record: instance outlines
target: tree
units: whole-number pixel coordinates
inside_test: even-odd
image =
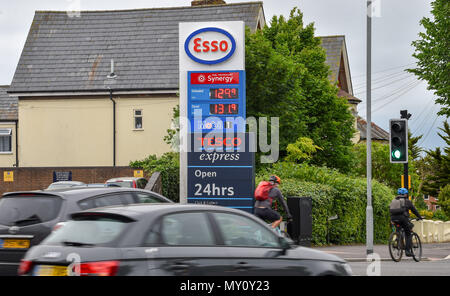
[[[300,137],[295,143],[288,144],[287,148],[287,152],[286,161],[297,162],[304,162],[308,163],[312,158],[314,153],[315,153],[319,150],[322,150],[322,148],[314,144],[312,140],[304,137]]]
[[[247,87],[247,116],[260,117],[278,117],[280,134],[280,156],[286,156],[288,144],[295,143],[299,137],[308,137],[318,146],[322,148],[312,157],[311,164],[324,165],[344,171],[350,170],[352,157],[351,140],[354,134],[353,119],[346,101],[337,96],[338,88],[328,80],[329,68],[325,63],[326,57],[325,51],[321,46],[321,39],[314,36],[314,28],[312,24],[304,26],[302,13],[295,7],[291,12],[288,21],[282,16],[278,17],[274,16],[270,26],[254,33],[246,32],[246,65]]]
[[[422,135],[415,137],[413,137],[411,132],[408,129],[408,144],[410,152],[411,157],[413,161],[419,159],[421,155],[421,153],[425,150],[421,147],[417,145],[418,141],[424,136]]]
[[[450,184],[447,184],[445,187],[441,188],[440,192],[438,196],[438,205],[441,206],[442,209],[447,217],[450,217]]]
[[[389,146],[390,145],[376,142],[372,142],[372,174],[373,178],[395,190],[401,187],[401,177],[403,174],[403,165],[390,162],[390,157]],[[360,176],[366,176],[366,143],[360,143],[354,146],[355,152],[355,157],[356,163],[353,171]],[[410,162],[409,167],[409,174],[411,177],[412,194],[418,193],[419,183],[419,176],[417,175],[414,162]],[[411,151],[409,151],[409,152],[411,156]]]
[[[420,23],[425,29],[425,33],[421,32],[419,34],[421,39],[411,42],[415,49],[413,56],[418,60],[417,68],[407,70],[415,74],[419,79],[428,81],[428,89],[433,90],[437,98],[435,102],[442,105],[441,110],[437,113],[440,115],[446,115],[448,118],[450,114],[450,100],[449,96],[450,90],[450,19],[450,2],[447,0],[436,0],[431,3],[434,20],[424,17]]]
[[[444,127],[439,129],[444,132],[443,134],[439,133],[437,134],[446,142],[447,146],[442,151],[440,147],[438,147],[434,150],[427,151],[427,157],[424,158],[423,164],[421,164],[422,171],[422,180],[423,184],[421,190],[423,193],[431,195],[437,197],[441,189],[450,183],[450,126],[448,122],[444,122]]]

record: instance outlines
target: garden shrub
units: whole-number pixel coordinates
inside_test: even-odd
[[[366,239],[366,207],[367,203],[366,194],[367,187],[365,178],[348,176],[343,174],[336,170],[323,167],[317,167],[287,162],[278,162],[265,172],[261,172],[266,178],[272,174],[278,175],[282,180],[286,179],[300,181],[305,181],[316,184],[316,186],[325,185],[334,190],[327,193],[331,195],[332,199],[332,204],[330,212],[338,215],[338,219],[331,222],[330,237],[330,242],[337,244],[364,243]],[[390,225],[389,204],[395,196],[390,188],[374,180],[372,181],[372,202],[374,218],[374,242],[386,242],[390,233]],[[281,188],[286,197],[287,195],[282,184]],[[317,217],[318,220],[323,221],[324,217]]]
[[[155,155],[151,155],[144,160],[131,162],[130,166],[134,168],[141,168],[150,175],[156,172],[160,172],[162,181],[162,194],[166,197],[175,202],[179,202],[179,153],[173,152],[168,152],[159,157]]]

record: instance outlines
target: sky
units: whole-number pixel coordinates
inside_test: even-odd
[[[409,121],[409,127],[414,136],[423,135],[419,145],[427,149],[446,146],[444,142],[437,134],[438,128],[443,126],[444,117],[436,115],[441,106],[434,104],[435,97],[432,91],[427,90],[427,81],[418,81],[413,74],[406,73],[404,69],[414,67],[416,60],[411,56],[414,52],[411,42],[418,39],[418,33],[424,29],[419,22],[424,17],[431,17],[431,0],[376,0],[372,22],[372,122],[389,131],[389,118],[400,118],[400,110],[408,110],[412,115]],[[316,36],[345,35],[347,49],[353,85],[354,95],[363,101],[358,107],[358,114],[366,119],[366,0],[263,0],[265,19],[269,24],[274,15],[288,17],[291,10],[296,6],[302,11],[305,24],[313,23],[316,30]],[[0,0],[0,85],[10,85],[36,10],[53,10],[62,11],[85,10],[105,10],[188,6],[192,0],[126,0],[18,0],[12,1]],[[224,0],[228,3],[252,2],[249,0]]]

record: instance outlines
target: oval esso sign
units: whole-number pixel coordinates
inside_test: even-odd
[[[194,61],[203,64],[217,64],[225,61],[232,56],[236,49],[236,42],[232,35],[228,32],[222,29],[214,27],[209,27],[207,28],[203,28],[195,31],[189,35],[185,42],[185,53]]]

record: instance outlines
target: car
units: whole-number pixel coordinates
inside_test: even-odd
[[[140,177],[120,177],[118,178],[113,178],[106,181],[107,186],[108,185],[117,185],[122,187],[133,188],[139,188],[144,189],[148,182],[146,178]]]
[[[77,189],[90,188],[104,188],[119,187],[123,187],[116,184],[110,183],[112,184],[98,183],[88,183],[90,184],[77,185],[69,187],[57,187],[48,189],[44,189],[44,191],[65,191]]]
[[[237,209],[211,205],[157,203],[133,205],[122,207],[112,206],[73,213],[70,220],[62,227],[50,235],[40,244],[30,249],[20,264],[19,275],[90,275],[121,276],[279,276],[285,275],[338,276],[351,276],[351,270],[346,261],[336,256],[306,247],[297,246],[277,234],[261,220],[253,215]]]
[[[83,185],[85,185],[85,183],[84,182],[76,181],[59,181],[51,184],[46,188],[49,189],[57,189],[71,187]]]
[[[71,213],[96,207],[101,207],[109,205],[126,205],[134,203],[171,203],[172,201],[154,192],[138,189],[108,187],[110,188],[63,188],[51,191],[34,191],[5,193],[0,200],[0,275],[17,275],[17,271],[20,261],[25,254],[28,248],[38,244],[56,228],[69,218]]]

